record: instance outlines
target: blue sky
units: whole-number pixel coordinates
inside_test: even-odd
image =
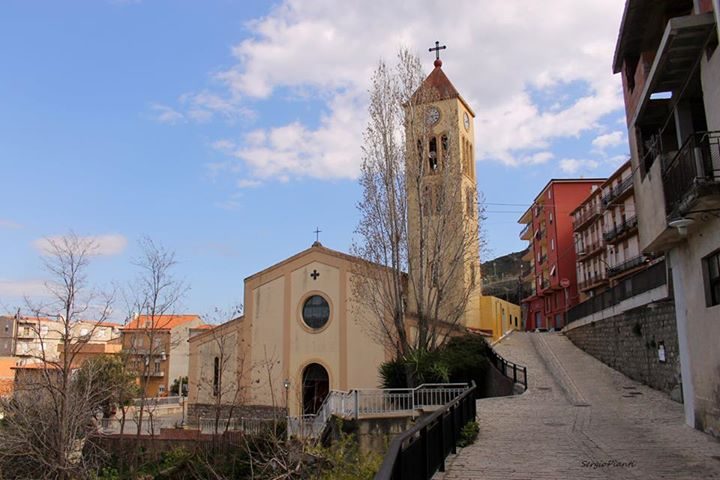
[[[347,252],[357,219],[355,204],[361,195],[356,181],[369,75],[381,57],[391,62],[400,44],[419,52],[429,73],[433,58],[426,50],[436,39],[446,44],[444,71],[476,111],[478,179],[490,215],[485,225],[493,256],[523,249],[516,219],[550,177],[607,176],[625,157],[627,150],[619,79],[611,74],[611,56],[622,10],[623,0],[521,2],[502,0],[458,1],[450,13],[447,2],[426,1],[411,5],[349,0],[340,8],[330,0],[289,0],[276,3],[220,0],[199,2],[118,1],[4,2],[0,19],[0,170],[3,194],[0,204],[0,310],[8,311],[21,304],[21,295],[41,295],[44,276],[36,244],[39,239],[68,232],[100,237],[105,254],[94,258],[90,278],[102,286],[131,280],[138,239],[145,234],[176,252],[179,263],[176,273],[192,287],[179,309],[202,313],[242,301],[243,278],[311,245],[317,225],[324,245]]]

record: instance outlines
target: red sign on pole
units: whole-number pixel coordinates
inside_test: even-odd
[[[569,279],[565,278],[562,278],[560,281],[560,286],[563,288],[567,288],[570,286],[570,282]]]

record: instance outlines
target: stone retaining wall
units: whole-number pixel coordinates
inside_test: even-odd
[[[577,346],[594,357],[631,378],[670,395],[676,401],[682,402],[679,353],[674,303],[668,301],[634,309],[615,316],[600,320],[575,328],[570,327],[565,330],[565,335]],[[659,361],[659,348],[664,344],[665,362]]]

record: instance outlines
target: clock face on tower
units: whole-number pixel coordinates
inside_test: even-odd
[[[440,112],[437,107],[432,106],[427,109],[426,114],[426,124],[429,125],[433,125],[437,124],[440,118]]]
[[[467,112],[464,112],[463,117],[464,126],[466,130],[469,130],[470,125],[470,121],[469,116]]]

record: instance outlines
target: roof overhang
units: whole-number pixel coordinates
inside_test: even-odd
[[[667,99],[657,100],[650,100],[653,94],[664,92],[677,92],[683,87],[692,73],[693,67],[703,53],[710,37],[715,32],[716,24],[714,14],[706,14],[677,17],[670,20],[667,25],[643,90],[633,123],[646,116],[652,117],[667,111]]]

